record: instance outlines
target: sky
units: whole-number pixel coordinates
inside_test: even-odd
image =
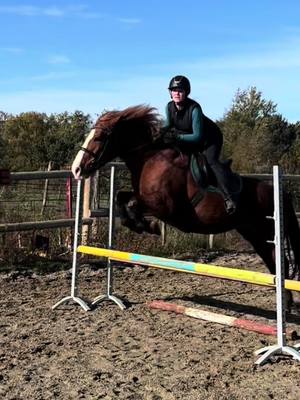
[[[230,108],[237,90],[246,90],[254,86],[261,92],[264,99],[273,101],[277,106],[277,111],[290,122],[300,121],[300,0],[254,0],[250,1],[232,0],[146,0],[55,0],[0,0],[0,111],[15,114],[30,111],[44,112],[48,114],[79,110],[89,114],[94,118],[105,110],[120,109],[139,104],[148,104],[157,108],[162,115],[170,98],[167,88],[173,75],[185,75],[190,79],[192,87],[191,97],[200,103],[205,114],[213,119],[221,119]]]

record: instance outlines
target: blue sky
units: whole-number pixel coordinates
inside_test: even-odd
[[[15,114],[27,111],[38,111],[47,113],[80,110],[90,114],[94,118],[105,109],[120,109],[141,103],[155,106],[163,115],[165,106],[169,99],[167,88],[170,78],[177,74],[184,74],[190,78],[192,85],[191,97],[201,103],[204,113],[214,119],[221,118],[230,107],[237,89],[246,89],[254,85],[263,93],[263,97],[276,103],[278,112],[291,122],[300,121],[300,1],[254,0],[250,1],[232,0],[159,0],[100,0],[96,1],[0,0],[0,110]]]

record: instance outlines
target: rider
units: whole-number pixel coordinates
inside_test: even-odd
[[[230,215],[235,211],[236,207],[227,189],[228,180],[226,171],[223,165],[219,160],[219,158],[223,142],[223,136],[218,126],[203,114],[201,107],[197,102],[188,97],[191,90],[190,81],[184,76],[179,75],[172,78],[168,87],[172,100],[167,104],[166,111],[166,118],[163,129],[164,133],[163,140],[168,144],[176,142],[187,148],[192,152],[196,150],[205,154],[207,160],[216,177],[219,188],[224,195],[226,210]]]

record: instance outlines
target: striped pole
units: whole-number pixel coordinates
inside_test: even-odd
[[[259,323],[255,321],[229,316],[195,308],[187,307],[173,303],[170,303],[159,300],[154,300],[147,304],[149,308],[154,309],[165,311],[173,312],[202,320],[229,326],[239,328],[258,333],[268,335],[277,336],[277,328],[271,325]],[[289,339],[294,340],[298,339],[298,335],[296,331],[291,329],[287,329],[287,335]]]
[[[112,260],[133,264],[143,265],[157,268],[197,274],[210,277],[232,280],[241,282],[272,287],[276,287],[276,276],[271,274],[233,268],[212,265],[178,260],[132,253],[108,249],[99,248],[88,246],[79,246],[77,251],[86,254],[108,258]],[[291,290],[300,291],[300,281],[285,280],[285,288]]]

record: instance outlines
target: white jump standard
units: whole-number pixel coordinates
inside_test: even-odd
[[[76,210],[75,220],[74,235],[73,252],[72,271],[71,294],[57,302],[52,308],[53,309],[64,303],[69,303],[67,302],[73,301],[81,306],[85,311],[89,311],[91,309],[86,302],[78,296],[79,289],[77,285],[77,252],[78,244],[81,240],[82,214],[82,202],[83,198],[82,193],[84,186],[84,180],[79,180],[77,187]]]
[[[273,166],[273,173],[274,197],[274,210],[275,236],[274,238],[276,266],[276,296],[277,318],[277,345],[272,346],[268,346],[256,351],[256,355],[262,354],[260,358],[256,360],[256,364],[261,365],[263,364],[274,355],[284,354],[294,356],[292,357],[300,362],[300,353],[296,349],[300,347],[300,344],[293,347],[286,345],[286,321],[285,300],[284,277],[284,234],[283,230],[284,228],[282,199],[283,197],[281,173],[278,166]]]

